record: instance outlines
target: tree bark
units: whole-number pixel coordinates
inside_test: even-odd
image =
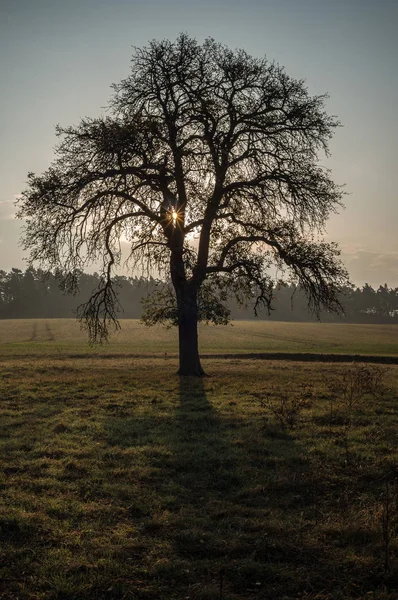
[[[202,368],[200,360],[198,344],[198,317],[197,294],[197,290],[187,284],[177,292],[177,300],[179,316],[178,320],[179,338],[179,369],[178,374],[185,376],[204,376],[205,374]]]

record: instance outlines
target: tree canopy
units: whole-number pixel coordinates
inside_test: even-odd
[[[134,51],[130,76],[115,86],[106,117],[83,119],[77,126],[56,128],[60,139],[54,162],[43,175],[29,174],[29,186],[20,199],[19,217],[26,220],[24,242],[32,262],[49,269],[61,269],[72,288],[75,273],[94,261],[101,264],[101,279],[97,290],[82,307],[80,315],[92,339],[106,338],[109,322],[116,323],[117,297],[113,282],[114,270],[122,260],[121,239],[130,243],[128,263],[132,269],[149,268],[170,278],[170,292],[157,300],[148,322],[171,318],[179,326],[180,374],[202,374],[197,343],[197,320],[203,318],[219,323],[229,319],[224,303],[230,293],[240,300],[254,299],[254,310],[263,305],[270,308],[275,282],[281,278],[301,285],[313,310],[340,310],[339,292],[349,279],[340,259],[338,247],[321,239],[328,216],[341,205],[342,191],[331,179],[330,172],[320,164],[318,155],[328,153],[328,143],[339,121],[325,112],[325,96],[310,96],[303,81],[290,78],[278,64],[249,56],[244,50],[231,50],[209,38],[202,44],[182,33],[175,42],[154,40],[146,47]]]

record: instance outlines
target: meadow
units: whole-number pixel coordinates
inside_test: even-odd
[[[145,600],[242,600],[248,598],[291,600],[396,599],[398,583],[398,366],[350,362],[344,363],[291,360],[260,360],[242,355],[269,352],[357,354],[390,357],[398,355],[397,327],[382,326],[239,322],[228,328],[203,327],[200,333],[204,367],[210,376],[201,380],[177,377],[176,332],[144,329],[138,322],[124,322],[122,331],[106,346],[90,348],[75,321],[0,321],[0,598],[7,600]]]
[[[398,356],[398,325],[333,324],[319,323],[300,323],[261,321],[236,321],[227,326],[215,326],[199,325],[199,340],[201,353],[207,355],[279,353],[300,354],[329,354]],[[121,329],[110,336],[109,343],[88,347],[86,334],[75,319],[19,319],[15,320],[0,320],[0,356],[43,356],[48,355],[53,357],[106,355],[157,356],[165,355],[176,356],[179,348],[176,328],[167,329],[159,326],[148,328],[137,320],[121,320]]]

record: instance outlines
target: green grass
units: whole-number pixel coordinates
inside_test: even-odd
[[[314,353],[364,355],[398,355],[398,325],[375,325],[273,322],[261,321],[237,321],[226,327],[218,327],[202,325],[199,332],[200,348],[203,354],[284,352],[291,353]],[[43,355],[55,356],[76,355],[120,354],[151,355],[176,354],[178,345],[177,340],[177,333],[175,329],[167,330],[161,327],[147,328],[136,320],[121,320],[122,330],[111,336],[109,344],[88,348],[86,334],[80,330],[77,322],[72,319],[55,319],[51,320],[0,320],[0,356]]]
[[[145,330],[136,321],[123,322],[124,329],[108,347],[90,349],[73,321],[9,321],[0,323],[0,598],[7,600],[240,600],[255,598],[274,600],[333,600],[358,599],[394,600],[398,581],[398,365],[382,367],[383,385],[350,407],[334,390],[336,380],[356,369],[356,365],[275,361],[209,357],[202,362],[212,376],[201,380],[175,377],[177,366],[175,332]],[[258,323],[248,322],[225,328],[202,328],[202,351],[211,354],[275,351],[354,352],[354,348],[373,353],[395,353],[395,327]],[[284,427],[280,417],[283,397],[290,407],[299,406],[295,428]]]

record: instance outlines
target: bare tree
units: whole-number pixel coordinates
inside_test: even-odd
[[[183,33],[175,42],[153,41],[146,47],[135,50],[130,76],[115,86],[107,117],[82,120],[78,126],[56,129],[60,139],[55,160],[44,175],[29,174],[29,185],[19,202],[19,217],[26,220],[24,243],[32,262],[62,270],[73,284],[73,272],[98,259],[103,264],[101,284],[79,313],[93,341],[107,337],[109,323],[116,325],[117,296],[112,281],[113,270],[121,263],[121,238],[131,244],[129,263],[132,268],[145,265],[169,275],[172,287],[162,296],[166,303],[155,307],[146,317],[149,323],[170,318],[179,326],[180,375],[203,375],[199,357],[197,323],[201,319],[225,322],[229,315],[222,303],[228,293],[234,293],[239,299],[252,298],[255,310],[262,304],[270,307],[274,282],[270,269],[274,264],[287,280],[296,282],[306,291],[311,309],[339,310],[338,292],[348,279],[336,246],[319,239],[329,214],[340,206],[342,193],[319,162],[318,153],[328,153],[328,142],[339,121],[324,112],[324,96],[310,97],[303,82],[290,78],[278,64],[250,57],[244,50],[231,50],[209,38],[202,45]]]

